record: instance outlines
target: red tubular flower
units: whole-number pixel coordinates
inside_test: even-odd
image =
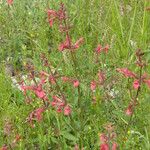
[[[104,73],[100,71],[99,70],[98,75],[99,83],[102,84],[103,84],[106,78]]]
[[[103,143],[107,143],[108,141],[108,137],[103,133],[101,134],[100,135],[100,141]]]
[[[8,150],[8,146],[6,145],[5,145],[1,147],[0,150]]]
[[[55,77],[51,75],[49,77],[49,82],[52,84],[56,84]]]
[[[62,51],[66,49],[70,49],[71,47],[71,40],[69,36],[66,36],[66,38],[65,42],[64,42],[60,44],[58,49],[60,50],[58,51]]]
[[[84,41],[84,40],[82,36],[79,40],[78,39],[74,45],[74,49],[78,49],[80,46]]]
[[[65,116],[69,116],[71,113],[71,107],[67,104],[64,108],[64,114]]]
[[[78,80],[73,80],[73,85],[76,89],[78,87],[80,83],[79,82]]]
[[[116,144],[118,143],[113,143],[112,146],[112,150],[117,150],[118,145]]]
[[[138,89],[140,86],[139,80],[135,80],[133,83],[133,85],[134,89]]]
[[[56,111],[59,113],[63,112],[62,111],[62,108],[60,107],[58,107]]]
[[[43,99],[46,95],[44,91],[40,91],[36,90],[35,93],[38,98]]]
[[[49,9],[47,12],[48,17],[48,21],[51,28],[53,25],[53,23],[55,19],[57,16],[57,12],[53,10]]]
[[[103,49],[104,52],[107,53],[108,53],[109,47],[108,43]]]
[[[33,90],[35,88],[32,86],[21,85],[20,88],[21,86],[21,90],[24,94],[25,95],[27,94],[25,93],[29,90]]]
[[[42,119],[42,114],[45,110],[45,108],[41,107],[42,108],[38,108],[29,114],[29,118],[28,116],[27,120],[30,124],[32,128],[33,126],[34,128],[33,120],[36,119],[39,123]]]
[[[64,107],[65,103],[58,97],[57,96],[53,96],[53,101],[51,103],[52,106],[55,107]]]
[[[61,77],[62,81],[66,82],[71,80],[68,78],[70,77],[62,77],[62,79]]]
[[[126,68],[117,68],[117,71],[123,74],[125,77],[136,78],[136,74],[132,72]]]
[[[91,81],[90,87],[92,91],[95,91],[96,87],[97,86],[96,81]]]
[[[99,43],[96,49],[96,53],[99,54],[103,51],[101,50],[103,50],[101,45]]]
[[[100,150],[109,150],[109,145],[106,143],[104,143],[100,145]]]
[[[21,136],[17,134],[15,138],[11,144],[11,147],[14,148],[16,147],[17,142],[19,142],[21,138]]]
[[[46,110],[42,107],[37,109],[36,109],[34,113],[35,117],[39,123],[42,119],[42,113]]]
[[[133,106],[134,105],[130,104],[129,105],[125,111],[125,113],[127,116],[131,116],[133,113]]]
[[[10,5],[14,4],[13,3],[13,0],[7,0],[7,4]]]

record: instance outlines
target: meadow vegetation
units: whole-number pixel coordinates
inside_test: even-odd
[[[150,0],[47,0],[1,0],[0,3],[0,121],[0,150],[18,149],[37,150],[118,150],[150,150],[150,56]]]

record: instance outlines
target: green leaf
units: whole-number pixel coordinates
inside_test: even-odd
[[[62,131],[61,134],[63,137],[71,141],[77,141],[78,139],[73,135],[65,131]]]

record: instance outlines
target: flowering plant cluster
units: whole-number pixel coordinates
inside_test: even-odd
[[[137,74],[131,71],[127,68],[117,68],[117,71],[122,74],[127,78],[132,78],[133,80],[133,87],[136,91],[136,92],[135,96],[131,97],[131,100],[125,112],[126,112],[127,115],[132,115],[134,111],[135,106],[138,104],[138,99],[139,93],[141,89],[141,86],[144,84],[148,85],[149,88],[150,86],[150,79],[147,73],[144,73],[143,75],[143,70],[146,65],[146,64],[142,58],[144,54],[139,48],[136,52],[136,56],[137,60],[136,59],[136,64],[139,69],[139,74]]]
[[[114,66],[112,67],[107,64],[107,62],[112,46],[106,43],[98,43],[93,49],[92,58],[95,60],[92,62],[93,68],[88,70],[87,79],[83,74],[85,67],[79,66],[78,52],[86,40],[81,36],[74,41],[74,39],[71,35],[72,26],[63,3],[61,3],[58,10],[47,9],[46,13],[47,17],[48,27],[51,31],[56,25],[56,27],[61,35],[61,40],[57,46],[57,53],[61,56],[62,61],[59,60],[59,64],[54,64],[48,55],[49,54],[41,52],[39,56],[39,67],[33,64],[27,63],[24,67],[27,74],[23,79],[21,75],[18,78],[19,90],[21,90],[26,105],[23,107],[28,108],[28,112],[22,124],[27,127],[26,129],[35,140],[34,146],[37,150],[43,144],[44,149],[61,149],[62,144],[66,150],[68,145],[75,150],[86,149],[113,150],[119,150],[122,146],[119,142],[118,137],[120,136],[122,141],[126,144],[124,139],[126,139],[129,128],[134,118],[135,111],[140,103],[139,97],[143,87],[145,85],[150,88],[150,75],[144,71],[147,64],[144,60],[144,52],[140,49],[137,50],[135,54],[136,61],[135,66],[136,69],[128,69],[126,66],[122,68]],[[122,80],[122,76],[128,80],[130,101],[124,105],[124,100],[122,100],[123,95],[116,91],[116,85],[119,78],[119,72]],[[18,143],[23,141],[26,135],[23,132],[24,136],[17,134],[13,140],[5,141],[9,144],[3,144],[0,150],[6,150],[16,148]],[[4,132],[6,137],[10,136],[11,126],[9,123],[4,126]],[[119,135],[117,127],[122,125],[125,130],[123,135]],[[64,55],[67,53],[71,57],[68,57],[70,64],[65,63]],[[13,6],[13,0],[7,0],[8,6]],[[104,131],[101,127],[101,124],[106,122],[111,122],[104,126]],[[71,74],[65,72],[70,69],[69,65],[72,67]],[[46,146],[42,143],[48,139],[48,143]],[[123,113],[119,119],[117,112]],[[39,129],[38,133],[35,136],[35,130]],[[97,140],[94,139],[98,132]],[[89,134],[89,138],[85,137]],[[39,137],[39,141],[35,138]],[[37,142],[42,141],[40,144]],[[116,81],[115,77],[118,78]]]

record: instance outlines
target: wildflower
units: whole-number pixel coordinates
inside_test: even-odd
[[[66,11],[63,3],[61,3],[60,6],[60,8],[57,13],[58,17],[57,17],[60,22],[61,22],[66,19]]]
[[[28,90],[33,90],[33,86],[30,86],[22,85],[20,87],[22,92],[23,92],[25,96],[27,91]]]
[[[96,87],[97,86],[96,81],[92,81],[90,85],[91,90],[94,91],[95,91]]]
[[[45,110],[45,108],[41,107],[39,108],[38,108],[29,114],[29,118],[28,116],[27,120],[30,124],[32,128],[33,126],[34,128],[33,121],[35,118],[39,123],[42,119],[42,114]]]
[[[35,92],[36,96],[41,99],[45,99],[46,95],[46,93],[41,89],[42,90],[36,89]]]
[[[38,122],[40,122],[42,119],[42,113],[46,110],[42,107],[37,109],[36,109],[34,113],[35,116]]]
[[[125,77],[136,78],[136,74],[132,72],[126,68],[117,68],[117,71],[123,74]]]
[[[100,71],[98,73],[99,83],[102,84],[104,83],[105,79],[106,78],[104,73]]]
[[[75,88],[79,86],[79,84],[80,84],[78,80],[73,80],[73,85]]]
[[[109,145],[106,143],[104,143],[100,145],[100,150],[109,150]]]
[[[60,44],[58,49],[61,51],[66,50],[64,49],[69,49],[71,45],[71,40],[69,36],[67,34],[66,39],[63,43]]]
[[[40,99],[47,100],[47,97],[45,92],[42,88],[42,84],[40,84],[36,86],[35,85],[33,91],[38,98]]]
[[[62,81],[66,82],[70,80],[68,77],[62,77],[62,79],[61,77]]]
[[[116,144],[118,143],[113,143],[112,146],[112,150],[117,150],[118,145]]]
[[[134,105],[130,104],[129,105],[125,111],[125,113],[127,116],[131,116],[133,113],[133,106]]]
[[[107,53],[108,53],[109,47],[108,43],[103,49],[104,52]]]
[[[58,107],[56,111],[59,113],[63,112],[62,111],[62,108],[60,107]]]
[[[10,5],[14,4],[13,3],[13,0],[7,0],[7,4]]]
[[[53,96],[52,106],[59,106],[63,107],[65,105],[63,101],[58,97],[57,96]]]
[[[6,136],[10,136],[12,131],[12,122],[11,124],[10,120],[6,119],[5,121],[4,128],[4,135]]]
[[[42,84],[46,83],[46,80],[49,75],[49,74],[43,71],[41,71],[40,74],[40,84]]]
[[[74,150],[79,150],[79,146],[77,144],[74,146]]]
[[[134,89],[138,89],[140,86],[139,80],[135,80],[133,83],[133,85]]]
[[[18,141],[19,142],[21,138],[21,137],[18,133],[15,138],[11,144],[11,146],[13,149],[16,145]]]
[[[50,75],[49,78],[49,82],[52,84],[56,84],[56,82],[54,76]]]
[[[68,105],[67,104],[64,108],[64,114],[65,116],[69,116],[71,113],[71,107]]]
[[[8,146],[6,145],[5,145],[1,147],[0,150],[8,150]]]
[[[74,49],[78,49],[80,46],[84,41],[84,40],[82,36],[79,40],[78,39],[74,45]]]
[[[56,11],[49,9],[47,12],[48,17],[48,21],[51,28],[53,25],[53,23],[55,19],[57,16],[57,15]]]
[[[108,142],[108,140],[107,136],[103,133],[101,134],[100,135],[100,140],[103,144],[104,143]]]
[[[101,134],[100,135],[100,142],[101,140],[100,150],[110,150],[109,148],[110,144],[109,144],[111,139],[112,143],[113,142],[111,146],[111,150],[115,150],[116,150],[118,146],[117,145],[114,141],[113,143],[115,137],[116,139],[116,136],[107,136],[107,135],[103,133]],[[109,123],[106,128],[107,132],[108,130],[109,135],[111,135],[115,133],[111,131],[114,129],[113,128],[111,123]]]
[[[114,132],[114,127],[112,123],[109,123],[104,126],[104,127],[107,131],[108,133],[112,133],[113,130]]]
[[[96,53],[99,54],[102,52],[102,47],[99,43],[96,49]]]

